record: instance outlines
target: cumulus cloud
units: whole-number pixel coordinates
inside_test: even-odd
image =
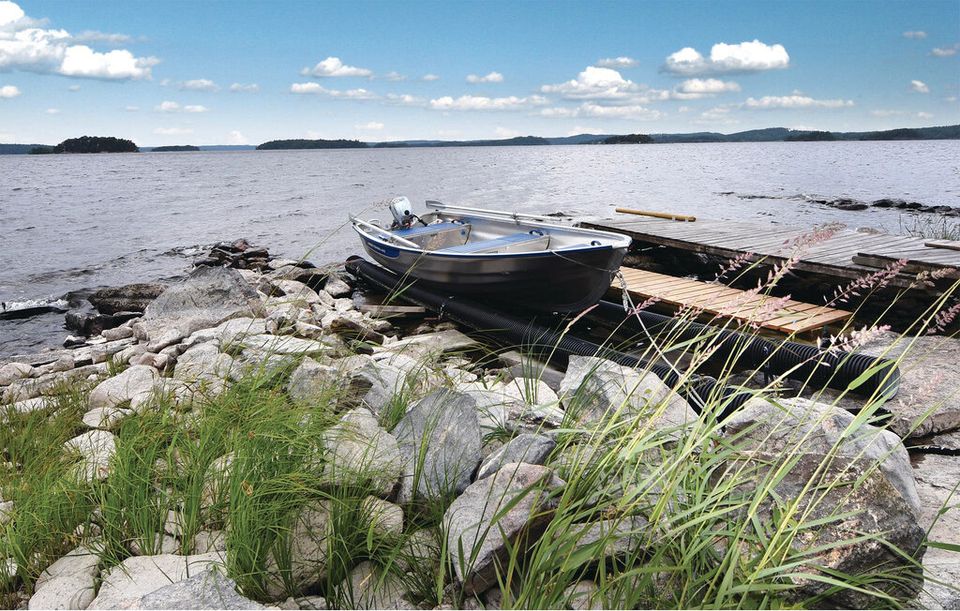
[[[376,99],[378,97],[374,93],[362,88],[347,90],[342,90],[330,89],[323,87],[317,83],[310,82],[306,83],[295,83],[291,85],[290,92],[296,94],[305,94],[320,95],[334,98],[364,100]]]
[[[245,145],[249,143],[248,139],[238,130],[231,130],[227,135],[227,144],[234,145]]]
[[[924,119],[930,119],[934,117],[934,115],[930,113],[922,111],[916,113],[917,118]]]
[[[664,71],[675,74],[691,76],[696,75],[723,73],[754,72],[786,68],[789,64],[789,56],[782,44],[768,45],[758,40],[736,44],[718,43],[711,48],[709,59],[692,47],[686,47],[668,56],[663,67]]]
[[[818,100],[805,95],[795,94],[787,96],[764,96],[758,99],[751,97],[746,100],[742,106],[747,109],[794,109],[817,108],[841,108],[854,106],[854,102],[850,100],[834,99]]]
[[[73,92],[81,91],[79,90],[81,89],[80,85],[72,85],[68,87],[68,91]]]
[[[88,30],[72,37],[75,42],[85,42],[104,43],[114,45],[126,44],[132,42],[133,38],[127,34],[107,33],[92,30]]]
[[[503,82],[504,78],[502,74],[495,71],[492,71],[486,75],[480,76],[475,74],[471,74],[466,77],[466,81],[473,84],[484,83],[498,83]]]
[[[49,108],[45,110],[45,114],[54,115],[61,113],[60,109],[56,108]]]
[[[636,66],[640,63],[635,59],[623,56],[612,58],[604,58],[597,61],[595,65],[600,67],[611,68],[631,68]]]
[[[495,136],[499,138],[506,139],[514,138],[518,137],[522,135],[522,133],[516,130],[500,126],[497,126],[494,131]]]
[[[914,30],[916,31],[906,31],[902,33],[903,37],[910,39],[924,39],[927,37],[927,33],[924,31]]]
[[[425,104],[426,99],[408,94],[402,94],[390,93],[385,96],[386,101],[393,104],[408,106],[421,106]]]
[[[165,136],[180,136],[193,134],[193,130],[189,128],[169,127],[170,128],[158,127],[153,130],[153,133],[158,135]]]
[[[173,113],[174,112],[199,113],[207,112],[209,110],[207,107],[200,105],[188,105],[182,106],[178,103],[174,101],[164,101],[154,108],[156,111],[161,112]]]
[[[957,54],[960,50],[960,43],[956,43],[951,46],[933,48],[931,51],[931,55],[938,57],[951,57]]]
[[[730,92],[739,92],[741,89],[738,83],[731,81],[724,81],[712,78],[702,79],[695,78],[683,81],[676,87],[676,91],[682,94],[699,95],[711,95]]]
[[[538,115],[549,118],[566,118],[587,117],[601,119],[640,120],[656,120],[666,116],[662,112],[639,105],[629,105],[607,106],[598,104],[594,102],[585,102],[574,108],[562,107],[553,107],[541,109]]]
[[[391,71],[386,74],[383,77],[385,80],[394,82],[405,81],[407,77],[395,71]]]
[[[514,96],[494,98],[482,96],[463,95],[457,98],[447,96],[429,100],[429,108],[436,110],[484,111],[518,110],[546,103],[546,99],[540,96],[518,97]]]
[[[301,72],[304,76],[325,77],[370,77],[374,74],[369,69],[350,66],[345,64],[337,57],[330,56],[316,64],[313,68],[304,68]]]
[[[146,79],[151,76],[151,68],[160,61],[155,57],[136,57],[129,50],[119,49],[101,53],[83,44],[76,44],[79,39],[93,42],[92,38],[115,37],[121,35],[108,35],[97,32],[87,32],[79,36],[74,36],[64,29],[51,29],[43,27],[43,23],[27,17],[18,4],[5,0],[0,2],[0,70],[19,70],[84,78],[115,80]]]
[[[422,76],[421,80],[428,82],[430,82],[435,81],[440,79],[440,76],[437,75],[432,73],[429,73]]]
[[[911,80],[911,87],[912,91],[919,93],[929,93],[929,89],[928,85],[923,82],[919,80]]]
[[[642,90],[641,86],[629,80],[623,78],[618,71],[608,68],[593,66],[588,66],[574,79],[558,84],[541,86],[541,93],[557,93],[568,99],[622,100],[629,98]]]
[[[21,92],[18,87],[11,85],[0,86],[0,99],[10,99],[21,95]]]
[[[181,83],[179,87],[182,90],[213,92],[217,92],[221,88],[212,80],[200,78],[202,79],[193,79]]]
[[[260,88],[258,84],[254,83],[248,84],[234,83],[229,86],[229,91],[236,93],[256,93],[260,91]]]
[[[384,123],[375,121],[371,121],[366,123],[360,124],[355,124],[354,127],[359,130],[378,131],[384,129]]]

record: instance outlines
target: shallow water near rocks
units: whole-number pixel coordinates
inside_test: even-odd
[[[833,222],[897,232],[916,215],[888,209],[845,211],[803,201],[801,196],[844,197],[865,200],[900,198],[929,205],[960,206],[960,143],[953,141],[917,142],[736,143],[635,146],[473,147],[466,148],[186,153],[0,157],[0,302],[58,298],[70,291],[100,286],[169,279],[185,274],[202,245],[243,236],[274,254],[320,262],[341,261],[361,248],[346,222],[348,213],[384,218],[386,212],[375,203],[400,193],[417,204],[429,198],[457,204],[542,213],[561,211],[575,215],[613,215],[617,206],[692,214],[708,218],[752,220],[803,226]],[[0,321],[0,356],[60,344],[64,335],[62,314],[49,314],[22,321]]]

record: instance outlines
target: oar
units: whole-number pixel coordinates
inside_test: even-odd
[[[619,208],[619,207],[614,210],[619,213],[647,216],[664,219],[671,220],[692,222],[697,220],[695,216],[652,211],[648,211],[626,208]]]

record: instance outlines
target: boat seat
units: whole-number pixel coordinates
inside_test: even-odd
[[[454,228],[459,229],[469,225],[460,223],[444,222],[422,226],[418,226],[405,229],[395,229],[390,232],[402,238],[408,239],[415,236],[421,236],[425,234],[430,234],[437,233]]]
[[[482,254],[524,252],[546,248],[549,243],[549,236],[524,232],[505,236],[493,239],[470,242],[462,245],[442,249],[436,252],[448,254]]]

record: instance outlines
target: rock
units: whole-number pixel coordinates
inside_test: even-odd
[[[761,396],[751,399],[729,417],[726,423],[724,437],[740,451],[761,450],[772,453],[793,453],[797,451],[825,456],[832,454],[853,458],[861,458],[877,464],[890,484],[897,490],[918,516],[922,512],[908,453],[895,433],[865,424],[851,429],[855,417],[847,411],[834,406],[798,398],[769,401]]]
[[[156,554],[173,554],[180,550],[180,545],[176,538],[166,534],[160,533],[156,533],[152,540],[140,538],[129,540],[128,547],[132,555],[137,556],[150,556]],[[149,543],[145,548],[144,543]]]
[[[40,410],[45,409],[53,405],[53,401],[49,398],[45,397],[37,397],[8,404],[0,411],[0,421],[4,420],[6,415],[11,413],[16,414],[25,414]]]
[[[174,378],[189,382],[207,379],[235,379],[239,374],[239,366],[231,356],[220,352],[217,346],[213,343],[206,343],[192,347],[177,358],[177,362],[174,372]]]
[[[34,377],[35,373],[34,367],[22,363],[12,362],[0,367],[0,386],[7,386],[18,380]]]
[[[241,317],[228,320],[214,327],[201,329],[192,333],[183,343],[190,346],[213,341],[218,343],[221,349],[226,349],[246,336],[251,335],[261,335],[266,333],[266,320],[262,318]]]
[[[201,494],[201,509],[206,512],[221,500],[221,496],[226,492],[234,458],[233,453],[229,453],[213,460],[208,467],[203,482]]]
[[[288,584],[295,591],[305,591],[325,581],[327,568],[326,564],[328,548],[327,537],[331,535],[333,526],[330,520],[330,502],[326,500],[312,501],[296,515],[288,535],[278,537],[267,559],[265,570],[270,576],[265,585],[267,594],[274,599],[278,599],[288,592]],[[278,562],[278,558],[288,560],[290,564]]]
[[[96,376],[104,374],[107,370],[106,364],[100,364],[78,367],[69,371],[44,374],[36,378],[20,379],[15,381],[7,387],[3,387],[0,393],[0,403],[13,403],[23,401],[44,395],[56,394],[66,384],[70,384]]]
[[[905,440],[960,429],[960,395],[954,391],[960,384],[960,340],[951,337],[937,336],[902,337],[895,333],[888,333],[861,349],[861,353],[895,359],[909,348],[899,365],[901,375],[899,393],[883,405],[894,416],[888,427]]]
[[[116,353],[113,359],[114,362],[122,365],[131,363],[133,360],[146,352],[146,347],[142,344],[136,344],[127,347]]]
[[[84,347],[73,351],[71,355],[74,359],[75,365],[93,363],[100,363],[105,362],[120,352],[133,346],[136,340],[130,338],[126,338]]]
[[[287,394],[295,401],[305,402],[317,399],[324,395],[329,393],[331,389],[336,387],[339,379],[339,373],[336,367],[329,365],[322,364],[306,356],[292,373],[287,384]]]
[[[361,514],[368,519],[373,534],[383,538],[398,537],[403,533],[404,516],[402,508],[390,502],[368,495],[361,504]]]
[[[194,535],[193,550],[193,554],[200,554],[214,552],[226,552],[226,537],[224,532],[220,530],[214,531],[199,531]]]
[[[828,203],[828,205],[837,209],[849,211],[855,211],[864,210],[868,208],[870,205],[862,201],[856,200],[849,198],[838,198]]]
[[[166,285],[158,284],[139,283],[122,286],[99,289],[88,297],[88,301],[102,314],[114,314],[118,312],[144,312],[147,306],[166,289]]]
[[[357,485],[368,484],[382,496],[386,497],[391,495],[403,471],[404,460],[395,437],[380,427],[376,419],[368,409],[356,408],[343,415],[338,423],[326,431],[323,436],[325,451],[323,473],[338,485]]]
[[[615,518],[594,522],[576,523],[571,526],[568,536],[576,540],[576,552],[582,551],[589,547],[594,548],[590,553],[591,557],[599,559],[603,557],[610,558],[618,556],[636,556],[638,552],[637,548],[644,539],[643,535],[651,528],[649,522],[641,516],[635,515]],[[595,549],[602,543],[602,549]]]
[[[370,360],[350,375],[349,386],[354,393],[361,398],[361,403],[377,414],[381,413],[385,406],[396,396],[405,392],[407,377],[404,372],[384,362],[377,362]]]
[[[129,321],[141,317],[141,312],[120,312],[108,315],[83,312],[68,312],[65,316],[65,325],[67,329],[85,337],[100,335]]]
[[[114,340],[125,339],[133,337],[133,329],[129,326],[120,326],[113,328],[104,330],[102,334],[105,339],[113,341]]]
[[[79,479],[86,482],[106,479],[109,473],[110,462],[116,449],[116,437],[110,432],[95,429],[75,437],[64,443],[65,450],[79,453],[80,459],[76,472]]]
[[[156,369],[145,365],[136,365],[130,367],[114,377],[106,379],[94,388],[89,397],[89,405],[91,409],[123,406],[128,405],[135,408],[142,404],[150,398],[160,377]]]
[[[564,590],[564,596],[567,600],[568,608],[576,611],[601,610],[605,608],[597,586],[593,581],[586,580],[582,580]]]
[[[165,586],[146,595],[140,600],[139,609],[267,609],[264,606],[237,593],[237,583],[217,570],[205,570],[182,581]]]
[[[921,528],[929,531],[928,538],[932,541],[956,543],[960,527],[960,507],[957,496],[957,483],[960,479],[960,457],[923,454],[914,457],[917,487],[923,510],[920,519]],[[960,584],[960,553],[930,546],[923,558],[923,570],[927,581],[916,603],[916,609],[957,609],[960,602],[960,591],[949,586]]]
[[[346,608],[357,609],[416,609],[417,607],[405,598],[406,592],[403,581],[393,574],[382,570],[369,561],[364,561],[352,570],[348,578],[341,584],[340,589],[344,594],[348,602]]]
[[[495,473],[504,465],[508,463],[523,463],[543,465],[556,444],[553,440],[545,436],[537,434],[523,433],[512,439],[505,445],[488,457],[481,465],[477,473],[476,479],[480,480]]]
[[[556,392],[541,380],[533,378],[516,378],[503,386],[503,392],[523,403],[530,405],[558,403],[559,398]]]
[[[308,305],[317,304],[330,304],[332,300],[326,299],[322,297],[314,290],[303,283],[295,280],[271,280],[273,286],[280,290],[285,301],[292,303],[304,303]]]
[[[108,431],[113,430],[127,417],[135,413],[134,410],[117,407],[98,407],[90,410],[83,416],[82,421],[88,427],[94,429],[100,429]]]
[[[827,575],[846,574],[854,577],[882,570],[886,579],[871,583],[871,587],[899,598],[913,598],[924,584],[915,574],[914,561],[903,557],[901,552],[919,560],[923,554],[924,533],[912,509],[871,460],[841,456],[829,461],[819,454],[783,454],[758,451],[728,462],[727,473],[737,472],[738,487],[727,496],[727,502],[755,503],[757,484],[766,485],[774,469],[777,474],[770,491],[751,512],[752,518],[772,528],[781,523],[788,504],[792,516],[816,527],[803,528],[791,542],[795,550],[805,561],[794,568],[793,584],[797,587],[789,595],[798,599],[824,595],[832,586],[819,580],[802,577],[805,573]],[[846,589],[831,594],[822,604],[834,608],[873,608],[882,602],[866,593]],[[715,477],[720,482],[725,474],[719,471]],[[888,545],[881,545],[873,538],[882,538]],[[782,469],[784,461],[790,461],[788,469]],[[741,512],[734,519],[744,519]]]
[[[186,330],[175,327],[168,327],[158,331],[154,334],[150,336],[150,340],[146,347],[148,352],[156,353],[169,346],[179,343],[185,338],[188,333]]]
[[[415,531],[407,535],[399,548],[396,559],[398,568],[407,573],[412,573],[416,575],[428,575],[432,577],[439,569],[441,561],[441,545],[436,530],[423,528]]]
[[[7,524],[13,519],[14,515],[13,513],[14,503],[13,501],[0,501],[0,526]]]
[[[608,416],[630,420],[639,418],[645,421],[644,425],[654,428],[675,430],[688,426],[697,420],[697,415],[681,397],[663,383],[655,374],[619,365],[610,361],[595,357],[571,356],[560,392],[567,412],[582,422],[596,422]]]
[[[169,287],[146,308],[143,318],[133,324],[135,332],[139,331],[141,337],[152,340],[174,328],[184,337],[200,329],[214,327],[228,319],[246,316],[251,318],[260,307],[260,299],[256,292],[235,270],[217,267],[199,267],[194,270],[186,280]]]
[[[69,371],[78,365],[72,356],[68,354],[65,354],[50,364],[50,371]]]
[[[463,351],[479,347],[479,342],[457,330],[446,330],[438,332],[411,336],[384,345],[380,350],[397,353],[401,352],[424,357],[431,355],[435,356],[446,352]]]
[[[86,609],[96,596],[96,581],[100,559],[87,547],[82,546],[75,549],[49,566],[40,576],[34,585],[34,592],[28,603],[28,609]]]
[[[447,536],[447,543],[456,576],[463,584],[466,595],[481,592],[497,583],[497,571],[504,568],[498,564],[503,562],[509,546],[521,541],[536,541],[540,531],[550,520],[557,501],[549,495],[549,490],[565,484],[547,467],[518,463],[504,465],[495,475],[472,483],[448,508],[443,518]]]
[[[131,609],[142,608],[143,600],[150,594],[213,569],[222,570],[225,558],[221,554],[213,553],[189,556],[166,554],[151,556],[135,556],[128,558],[118,565],[103,573],[103,580],[97,596],[87,609]]]
[[[888,198],[884,198],[873,201],[872,206],[877,207],[883,208],[900,207],[906,204],[905,200],[900,199]]]
[[[310,610],[325,611],[328,607],[327,602],[322,596],[308,596],[304,597],[296,598],[296,603],[301,610]]]
[[[268,334],[246,336],[239,342],[246,348],[270,354],[287,355],[315,355],[331,351],[332,347],[324,342],[287,336],[280,337]]]
[[[324,289],[330,296],[336,298],[349,296],[352,291],[350,285],[343,281],[337,274],[331,273],[327,277]]]
[[[481,435],[475,407],[469,396],[451,390],[439,390],[428,395],[416,403],[400,421],[394,430],[404,462],[403,478],[401,482],[400,502],[407,503],[418,497],[429,499],[441,499],[451,494],[458,494],[466,489],[481,457]]]

